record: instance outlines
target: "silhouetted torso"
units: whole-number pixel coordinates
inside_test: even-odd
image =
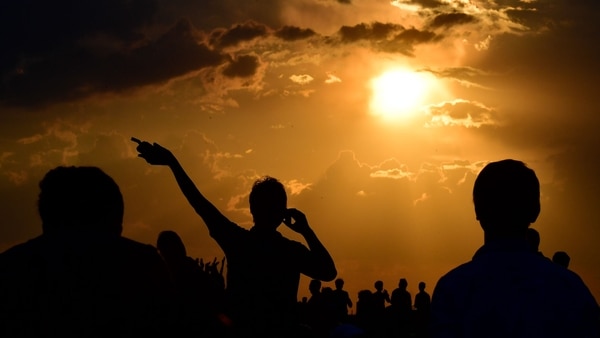
[[[373,304],[373,308],[376,313],[381,314],[385,311],[386,303],[390,301],[390,300],[389,296],[386,291],[382,291],[376,290],[372,295]]]
[[[392,292],[391,297],[391,302],[392,306],[396,308],[396,311],[404,315],[409,314],[412,309],[412,298],[410,293],[406,289],[397,288]]]
[[[576,274],[553,263],[546,258],[531,251],[526,241],[506,240],[486,244],[476,252],[472,261],[464,264],[451,271],[440,279],[434,291],[432,299],[432,320],[434,324],[432,333],[434,337],[585,337],[598,336],[598,305],[586,286]]]
[[[255,227],[249,230],[240,227],[231,222],[222,226],[212,228],[211,235],[219,244],[225,253],[228,263],[226,296],[228,302],[227,307],[235,325],[244,327],[249,326],[270,327],[286,326],[296,321],[297,293],[301,273],[308,262],[308,249],[300,243],[286,238],[276,231],[264,231]]]
[[[335,309],[336,316],[338,320],[342,322],[347,320],[348,312],[348,306],[351,306],[352,303],[349,296],[348,292],[342,289],[335,289],[332,296]]]
[[[134,337],[165,332],[170,329],[172,284],[164,263],[154,248],[119,236],[105,235],[93,232],[75,232],[61,235],[43,235],[10,249],[0,255],[0,329],[3,336],[58,337]]]
[[[429,313],[430,309],[431,299],[430,295],[425,291],[421,291],[415,295],[415,303],[414,305],[416,310],[423,313]]]

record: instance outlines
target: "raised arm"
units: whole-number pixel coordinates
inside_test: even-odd
[[[205,223],[210,231],[215,228],[229,221],[210,201],[203,196],[173,154],[167,149],[156,143],[151,144],[145,141],[141,141],[135,138],[130,139],[138,144],[136,149],[139,153],[138,156],[145,159],[149,164],[156,165],[165,165],[170,168],[182,192],[190,204]]]
[[[310,251],[310,258],[308,262],[305,262],[305,265],[303,273],[312,278],[327,281],[332,281],[337,275],[337,271],[333,259],[327,250],[310,227],[304,214],[298,210],[293,208],[287,210],[288,214],[284,220],[284,224],[294,231],[302,235],[306,242]]]

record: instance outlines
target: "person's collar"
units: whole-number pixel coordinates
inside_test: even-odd
[[[489,240],[481,247],[477,250],[472,259],[491,253],[500,252],[532,252],[529,244],[526,239],[508,239],[504,238],[500,239]]]

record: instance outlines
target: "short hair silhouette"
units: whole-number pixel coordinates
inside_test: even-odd
[[[566,252],[562,251],[558,251],[556,252],[555,252],[552,258],[552,261],[557,264],[566,268],[568,268],[570,261],[570,257]]]
[[[287,207],[287,196],[284,185],[275,178],[268,176],[264,176],[255,181],[252,187],[249,197],[250,211],[255,220],[263,221],[268,220],[267,223],[276,222],[278,226],[283,219],[283,214]]]
[[[121,235],[124,210],[124,204],[122,195],[118,186],[112,178],[97,167],[75,166],[66,167],[62,166],[51,170],[46,174],[39,184],[40,192],[38,199],[38,209],[42,222],[43,232],[48,233],[65,230],[70,231],[84,231],[89,230],[109,232],[115,235]]]
[[[42,234],[10,248],[0,254],[0,337],[89,337],[166,335],[176,326],[176,318],[173,283],[166,264],[153,246],[121,236],[124,210],[124,201],[117,183],[107,174],[97,167],[83,166],[60,166],[48,171],[39,183],[38,210],[42,223]]]
[[[473,199],[476,216],[485,231],[500,234],[517,232],[522,231],[537,219],[540,212],[540,188],[538,179],[533,170],[527,167],[525,163],[515,160],[508,159],[490,163],[483,168],[475,180],[473,191]]]
[[[484,233],[483,245],[476,251],[471,260],[456,267],[441,277],[435,287],[431,301],[430,337],[599,337],[598,319],[600,307],[583,281],[578,275],[553,263],[537,250],[537,231],[528,230],[531,223],[535,222],[540,212],[540,186],[535,172],[520,161],[508,159],[490,163],[483,168],[474,183],[473,198],[476,216]]]
[[[320,293],[322,285],[322,283],[321,281],[316,279],[312,279],[309,283],[309,290],[311,294],[316,294]]]
[[[187,254],[185,246],[182,240],[179,235],[175,232],[170,230],[166,230],[159,233],[157,240],[157,248],[163,257],[167,259],[173,258],[178,259],[185,258]]]

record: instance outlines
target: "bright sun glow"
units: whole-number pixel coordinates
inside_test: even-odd
[[[397,69],[388,71],[376,78],[372,80],[371,84],[373,93],[372,94],[370,105],[371,112],[375,115],[381,116],[386,119],[396,119],[410,116],[417,112],[424,102],[425,97],[432,81],[427,73],[423,73]]]

